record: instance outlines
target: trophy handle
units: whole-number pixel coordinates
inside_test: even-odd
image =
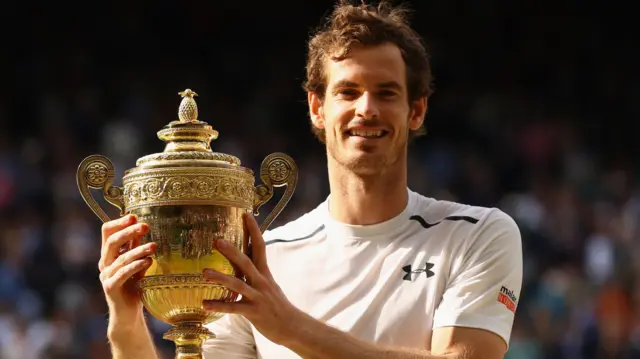
[[[81,195],[84,200],[91,209],[99,218],[103,223],[111,220],[105,212],[99,205],[93,197],[89,189],[102,189],[105,200],[116,207],[120,209],[120,216],[125,215],[125,208],[123,196],[123,187],[113,186],[115,169],[112,163],[107,157],[100,155],[92,155],[85,158],[78,167],[77,174],[77,184]]]
[[[255,187],[254,194],[254,216],[259,215],[259,208],[272,198],[274,187],[278,187],[287,186],[285,192],[275,207],[262,224],[260,229],[263,234],[266,230],[285,207],[291,198],[296,188],[298,177],[298,169],[293,159],[289,156],[283,153],[272,153],[263,160],[260,170],[260,177],[263,183]]]

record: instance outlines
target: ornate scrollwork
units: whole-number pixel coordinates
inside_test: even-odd
[[[144,206],[176,204],[233,204],[243,208],[252,208],[253,200],[253,178],[250,174],[221,168],[211,168],[204,172],[178,169],[165,169],[129,177],[125,176],[124,195],[124,201],[128,210]]]

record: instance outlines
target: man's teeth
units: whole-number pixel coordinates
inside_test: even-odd
[[[383,131],[379,130],[380,131],[360,130],[352,130],[348,133],[352,136],[371,137],[381,137],[383,133]]]

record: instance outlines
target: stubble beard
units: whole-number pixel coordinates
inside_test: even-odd
[[[368,153],[367,149],[362,150],[364,153],[358,156],[350,156],[344,153],[338,148],[335,143],[329,141],[326,143],[328,156],[340,167],[360,177],[371,177],[380,175],[399,161],[402,157],[402,152],[406,149],[400,144],[396,144],[386,152],[384,149],[370,149],[371,152],[377,151],[377,153]]]

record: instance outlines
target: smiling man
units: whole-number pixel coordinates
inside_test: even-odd
[[[326,145],[331,193],[325,202],[297,220],[266,233],[263,240],[253,218],[247,218],[253,246],[253,261],[231,248],[219,248],[247,275],[247,283],[212,272],[206,272],[210,279],[233,288],[245,297],[240,303],[206,303],[210,310],[232,313],[210,327],[219,337],[207,343],[207,357],[284,359],[293,358],[442,358],[495,359],[503,357],[507,348],[522,280],[522,254],[520,233],[513,220],[499,210],[434,200],[407,189],[407,153],[409,140],[423,132],[431,79],[428,57],[419,37],[406,23],[403,11],[385,4],[378,7],[345,4],[337,7],[325,26],[310,40],[306,84],[312,129]]]
[[[253,217],[245,216],[246,228],[252,244],[252,259],[220,240],[217,248],[243,271],[247,282],[207,269],[204,276],[242,295],[242,300],[233,303],[205,302],[206,309],[229,314],[209,326],[216,336],[205,344],[205,358],[322,359],[385,358],[410,359],[419,358],[494,359],[503,358],[508,345],[522,281],[522,253],[520,233],[514,221],[499,209],[469,206],[425,197],[407,188],[407,153],[410,140],[423,132],[431,81],[428,57],[418,35],[406,24],[403,10],[384,4],[379,6],[340,4],[309,44],[306,87],[312,128],[326,146],[331,194],[324,203],[298,219],[262,235]],[[102,278],[110,309],[109,338],[116,358],[155,358],[154,348],[145,330],[139,301],[122,287],[125,279],[148,266],[144,258],[154,251],[154,244],[138,247],[117,260],[117,247],[149,229],[123,218],[106,224],[103,230]]]

